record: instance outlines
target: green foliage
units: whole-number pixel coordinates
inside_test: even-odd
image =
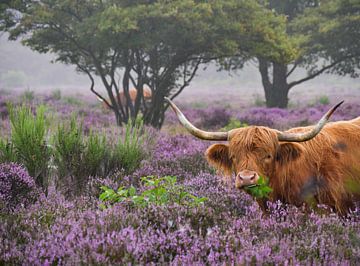
[[[318,98],[318,102],[323,105],[328,105],[330,102],[329,98],[327,97],[329,96],[321,96]]]
[[[84,164],[85,171],[88,176],[95,176],[106,175],[109,170],[109,161],[111,156],[109,147],[107,143],[105,135],[101,136],[91,131],[85,143],[85,148],[83,152],[82,161],[83,166]]]
[[[144,133],[142,120],[137,119],[133,122],[129,121],[125,128],[124,136],[120,137],[113,153],[113,157],[112,159],[116,167],[120,169],[124,169],[126,173],[130,173],[134,171],[140,164],[145,155],[145,152],[143,148]]]
[[[240,121],[235,118],[231,117],[227,125],[220,130],[225,131],[227,131],[238,128],[242,127],[246,127],[248,126],[247,124]]]
[[[80,106],[82,103],[78,98],[70,96],[66,96],[68,97],[63,97],[63,101],[67,104],[71,105]]]
[[[82,155],[85,149],[83,141],[83,137],[82,124],[79,124],[74,114],[70,121],[69,125],[60,124],[57,130],[54,135],[54,141],[53,139],[54,147],[54,163],[58,171],[60,184],[62,183],[66,183],[65,179],[70,176],[76,179],[74,183],[77,190],[82,188],[84,180],[83,171],[82,159]]]
[[[266,105],[266,103],[263,98],[263,97],[258,94],[255,94],[254,97],[254,102],[255,106],[260,107],[262,107]]]
[[[99,197],[100,200],[111,203],[122,202],[132,202],[136,206],[144,207],[150,204],[161,205],[165,205],[175,203],[182,205],[197,206],[202,204],[208,199],[204,197],[197,197],[186,191],[183,186],[176,184],[177,180],[175,176],[156,177],[152,176],[142,177],[141,179],[144,185],[147,189],[141,193],[137,193],[136,188],[132,186],[128,188],[120,187],[116,191],[103,185],[101,188],[104,192]]]
[[[51,98],[55,100],[60,100],[62,96],[61,91],[60,89],[56,89],[52,91],[51,94]]]
[[[31,108],[26,106],[22,106],[15,108],[9,104],[9,116],[11,124],[11,144],[8,144],[8,156],[13,159],[12,150],[15,149],[16,153],[16,161],[22,163],[27,169],[30,175],[35,178],[37,184],[45,188],[47,187],[47,179],[48,163],[50,156],[50,152],[48,147],[46,144],[46,136],[48,129],[48,122],[45,116],[45,106],[39,106],[36,110],[36,115],[33,114]]]
[[[35,96],[35,95],[34,91],[30,89],[26,89],[23,93],[21,97],[25,102],[30,102],[34,100]]]
[[[12,143],[1,138],[0,139],[0,164],[6,162],[16,162],[17,158],[15,149]]]
[[[268,186],[269,182],[268,178],[265,178],[261,176],[260,177],[256,185],[247,187],[246,186],[245,190],[254,197],[258,199],[264,198],[268,198],[269,195],[272,191],[272,189]]]
[[[309,72],[314,73],[320,69],[327,65],[332,66],[326,69],[327,72],[336,73],[342,75],[348,75],[355,77],[359,77],[360,61],[360,45],[358,41],[360,37],[360,33],[358,29],[360,26],[360,6],[359,1],[353,0],[330,0],[322,2],[315,8],[306,8],[303,13],[298,15],[290,25],[290,30],[297,33],[297,37],[302,53],[302,64],[308,67]],[[319,67],[317,64],[319,59],[323,59],[323,64]]]
[[[120,83],[141,88],[146,80],[153,80],[150,85],[153,92],[152,103],[143,108],[143,101],[136,101],[134,108],[129,101],[124,107],[113,108],[118,124],[121,125],[134,118],[142,109],[144,122],[158,128],[163,125],[165,108],[164,96],[177,95],[191,82],[201,64],[207,63],[212,60],[217,60],[226,65],[236,59],[242,62],[256,55],[283,62],[289,62],[298,54],[285,33],[285,17],[276,15],[272,10],[264,9],[257,0],[200,1],[185,0],[161,1],[126,0],[112,1],[38,1],[24,0],[20,5],[11,7],[24,14],[13,18],[17,23],[7,29],[10,34],[10,39],[25,37],[22,43],[41,53],[52,52],[57,55],[56,60],[68,64],[76,65],[78,70],[88,75],[93,85],[95,75],[100,76],[113,106],[118,106],[116,99],[109,96],[115,91],[120,89],[115,81],[119,78],[116,73],[125,72]]]
[[[82,123],[79,123],[73,114],[69,124],[60,124],[53,137],[54,166],[57,170],[59,178],[57,186],[72,187],[76,193],[82,192],[84,185],[90,176],[107,176],[108,174],[117,170],[123,170],[127,174],[132,172],[139,167],[141,161],[144,157],[145,153],[142,145],[144,136],[142,120],[135,120],[134,125],[131,123],[127,124],[123,135],[119,138],[118,143],[114,146],[109,145],[105,136],[91,131],[86,139],[82,129]]]

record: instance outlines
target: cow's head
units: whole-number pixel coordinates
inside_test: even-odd
[[[284,165],[300,157],[303,151],[303,146],[297,143],[309,140],[315,137],[321,130],[332,114],[342,103],[338,104],[328,111],[315,126],[308,131],[295,133],[283,132],[270,128],[258,126],[252,126],[234,129],[227,132],[207,132],[199,129],[192,125],[172,101],[166,99],[169,103],[177,115],[180,121],[187,129],[193,135],[201,139],[207,140],[228,141],[228,144],[214,144],[209,147],[206,152],[207,161],[218,169],[229,175],[235,173],[235,184],[237,188],[242,188],[252,186],[256,186],[260,176],[272,176],[276,168],[276,165]]]

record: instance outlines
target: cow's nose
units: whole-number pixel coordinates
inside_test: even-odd
[[[258,180],[259,180],[259,176],[255,171],[245,170],[239,172],[236,177],[235,184],[236,188],[242,188],[246,186],[255,185],[256,185]]]

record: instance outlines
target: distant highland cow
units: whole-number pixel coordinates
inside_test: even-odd
[[[144,87],[143,89],[143,93],[144,101],[146,101],[151,100],[152,96],[152,92],[150,88],[148,87]],[[117,97],[117,101],[120,102],[121,102],[122,106],[126,106],[127,104],[127,99],[125,95],[124,91],[120,91]],[[130,88],[129,91],[129,95],[132,103],[134,104],[137,96],[137,89],[135,88]],[[103,106],[105,109],[109,109],[109,107],[104,101],[99,98],[99,99],[103,104]],[[109,102],[108,98],[107,101]]]
[[[278,200],[298,206],[315,203],[328,205],[341,215],[347,214],[354,206],[354,202],[360,198],[360,117],[349,121],[327,122],[331,115],[342,103],[340,103],[328,111],[315,126],[293,128],[284,132],[261,126],[252,126],[234,129],[227,132],[207,132],[194,127],[185,117],[173,102],[167,99],[180,121],[190,133],[203,140],[229,141],[227,144],[214,144],[207,149],[206,154],[208,162],[227,175],[235,174],[235,186],[240,189],[253,187],[257,187],[260,177],[267,177],[272,191],[268,198],[273,201]],[[266,209],[266,200],[258,200],[261,207]]]

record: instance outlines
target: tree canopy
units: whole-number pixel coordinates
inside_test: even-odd
[[[327,0],[322,2],[316,9],[308,9],[293,22],[291,26],[292,30],[298,32],[300,39],[300,46],[302,53],[303,60],[302,64],[310,70],[310,73],[315,73],[328,65],[332,67],[326,68],[327,72],[343,75],[349,75],[353,77],[358,77],[360,68],[360,2],[355,0]],[[317,66],[319,59],[324,64]]]
[[[265,93],[266,103],[268,107],[287,107],[288,101],[288,94],[291,88],[302,83],[314,78],[323,73],[334,73],[342,75],[358,76],[360,55],[359,42],[360,16],[360,5],[359,1],[353,0],[307,0],[295,1],[269,0],[262,3],[264,7],[275,12],[286,16],[286,29],[287,39],[291,42],[297,53],[286,63],[261,55],[255,57],[259,68]],[[299,67],[307,69],[307,74],[301,78],[293,80],[292,75]]]
[[[10,34],[10,40],[22,37],[24,44],[41,53],[51,52],[57,54],[57,60],[69,64],[76,65],[78,70],[87,74],[91,81],[91,90],[113,110],[119,125],[130,118],[134,119],[142,111],[145,123],[158,128],[162,125],[167,104],[163,101],[165,96],[173,98],[180,94],[193,78],[199,66],[215,60],[225,63],[236,58],[237,62],[242,62],[254,56],[262,56],[281,62],[287,62],[296,56],[297,52],[285,34],[285,17],[263,8],[257,1],[234,0],[228,1],[215,0],[211,1],[177,0],[170,1],[160,0],[156,1],[134,0],[40,0],[42,1],[26,0],[19,4],[13,0],[8,13],[14,23],[8,23],[6,29]],[[94,74],[99,76],[108,93],[108,98],[95,91]],[[145,85],[152,90],[151,102],[145,102],[142,92]],[[138,92],[135,102],[130,101],[129,90],[133,86]],[[116,96],[122,88],[128,100],[124,103]]]

